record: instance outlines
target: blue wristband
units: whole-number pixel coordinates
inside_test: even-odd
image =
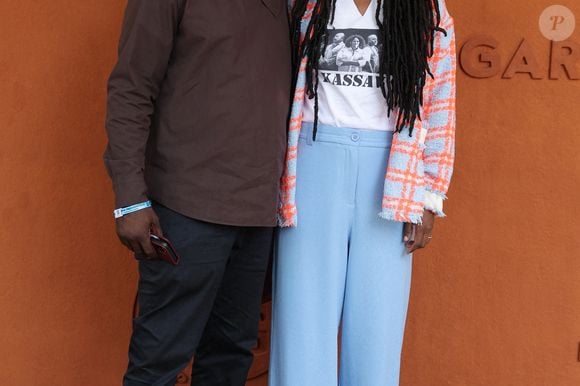
[[[152,207],[151,201],[147,201],[145,202],[139,203],[134,205],[114,210],[114,215],[115,219],[117,219],[134,212],[148,208]]]

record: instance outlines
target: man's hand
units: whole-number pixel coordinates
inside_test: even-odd
[[[123,244],[137,255],[152,259],[157,257],[155,250],[152,245],[150,239],[150,233],[163,236],[158,217],[152,208],[147,208],[124,216],[116,220],[116,229],[118,237]]]
[[[426,247],[432,238],[432,234],[435,217],[434,213],[428,210],[425,210],[423,216],[421,225],[409,223],[404,224],[403,240],[406,246],[408,253],[411,253],[418,249]],[[414,239],[411,238],[414,233]]]

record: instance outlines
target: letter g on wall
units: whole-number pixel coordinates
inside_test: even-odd
[[[498,43],[494,38],[484,35],[475,35],[465,42],[461,49],[460,56],[460,64],[464,72],[469,76],[476,78],[490,78],[499,74],[502,68],[501,57],[497,51]]]

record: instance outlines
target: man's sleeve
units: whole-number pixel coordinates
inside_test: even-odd
[[[342,66],[342,65],[345,60],[345,53],[342,48],[338,53],[337,51],[336,61],[336,65],[338,66]]]
[[[117,208],[126,206],[147,200],[147,189],[143,175],[146,144],[149,136],[150,125],[156,99],[166,72],[183,5],[186,0],[129,0],[125,13],[118,53],[118,60],[110,76],[108,83],[108,93],[106,126],[109,142],[104,155],[104,159],[107,170],[112,179]]]
[[[440,216],[444,216],[442,209],[444,199],[448,190],[454,166],[456,114],[456,50],[454,21],[447,11],[444,0],[438,0],[441,12],[441,27],[446,30],[446,35],[442,33],[437,33],[434,44],[434,52],[429,64],[435,79],[428,78],[425,88],[424,103],[427,107],[424,112],[424,118],[427,123],[428,130],[425,138],[424,161],[428,201],[432,202],[425,207],[431,210]]]

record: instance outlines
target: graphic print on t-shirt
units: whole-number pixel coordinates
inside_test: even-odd
[[[318,72],[317,99],[308,97],[304,99],[303,122],[314,122],[316,117],[319,123],[337,127],[371,130],[392,131],[396,128],[396,114],[390,114],[386,101],[380,86],[385,78],[379,75],[380,57],[386,53],[386,42],[382,39],[376,15],[378,0],[371,0],[369,7],[362,15],[353,0],[336,0],[334,20],[327,27],[326,44],[321,47],[317,68]],[[315,114],[316,103],[318,101],[318,110]],[[381,12],[378,18],[382,18]]]
[[[378,29],[328,29],[328,42],[319,59],[319,72],[322,76],[321,81],[338,86],[369,87],[378,87],[380,59],[382,52],[382,45]]]

